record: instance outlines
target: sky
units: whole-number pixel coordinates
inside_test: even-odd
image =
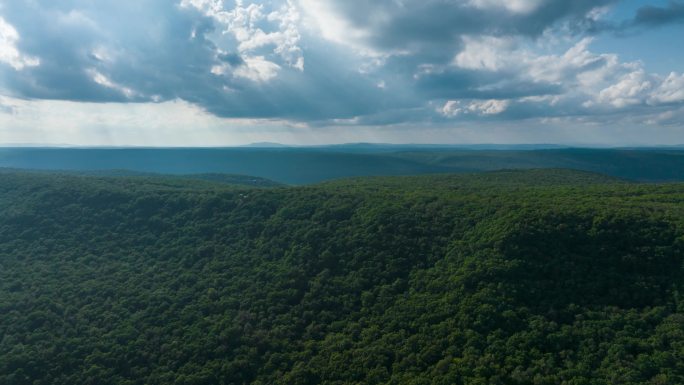
[[[0,144],[107,146],[229,146],[260,142],[315,144],[359,142],[464,144],[485,143],[547,143],[615,146],[684,144],[684,1],[672,0],[265,0],[0,0]]]

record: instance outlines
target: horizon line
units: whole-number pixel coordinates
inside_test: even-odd
[[[9,149],[29,148],[39,149],[268,149],[307,148],[374,147],[416,147],[439,148],[461,148],[484,147],[535,147],[552,149],[554,148],[579,149],[583,148],[592,149],[650,148],[684,148],[684,144],[612,144],[590,143],[471,143],[397,143],[375,142],[357,142],[314,144],[292,144],[272,142],[257,142],[244,144],[224,145],[197,145],[193,146],[179,145],[164,145],[160,146],[152,145],[139,145],[129,144],[121,145],[85,144],[87,145],[52,143],[0,143],[0,148]]]

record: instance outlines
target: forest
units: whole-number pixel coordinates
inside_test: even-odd
[[[118,385],[303,384],[515,384],[684,384],[684,183],[639,183],[585,171],[532,169],[463,174],[350,178],[303,186],[287,186],[261,179],[205,175],[197,178],[150,175],[82,175],[54,172],[0,171],[0,385],[114,384]]]

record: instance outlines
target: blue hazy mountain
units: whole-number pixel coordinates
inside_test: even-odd
[[[684,181],[684,151],[676,148],[641,149],[606,149],[529,147],[500,149],[484,147],[457,148],[453,146],[351,144],[334,146],[300,147],[184,148],[0,148],[0,167],[8,168],[91,171],[112,170],[127,170],[138,172],[172,174],[226,174],[249,175],[289,184],[302,184],[353,176],[380,176],[475,172],[503,169],[564,168],[596,172],[616,177],[640,181]]]
[[[276,148],[291,147],[287,145],[274,142],[256,142],[245,145],[240,147],[251,148]]]

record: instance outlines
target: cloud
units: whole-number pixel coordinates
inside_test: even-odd
[[[617,108],[622,108],[643,103],[653,88],[653,83],[647,77],[643,70],[639,69],[624,75],[615,83],[603,89],[599,92],[597,100],[600,103],[608,104]]]
[[[18,49],[16,45],[20,38],[18,33],[15,28],[0,17],[0,63],[4,63],[10,65],[13,69],[18,71],[26,67],[38,66],[40,64],[40,60],[34,57],[23,55]]]
[[[684,2],[674,1],[670,1],[666,7],[659,7],[650,5],[644,6],[638,9],[634,18],[628,25],[635,26],[658,26],[673,23],[679,23],[684,22]]]
[[[458,122],[580,118],[597,121],[629,114],[665,123],[666,111],[679,109],[683,102],[681,74],[650,74],[643,63],[625,61],[611,52],[594,52],[591,48],[599,30],[619,26],[633,29],[679,22],[682,2],[640,8],[631,20],[612,24],[605,20],[609,7],[621,4],[614,0],[364,0],[352,1],[330,0],[165,0],[98,2],[79,0],[47,0],[21,1],[0,0],[0,93],[20,100],[44,100],[95,103],[147,104],[184,102],[220,119],[269,119],[312,127],[391,126],[406,124],[444,125]]]
[[[537,9],[543,2],[542,0],[471,0],[470,4],[479,9],[503,9],[516,14],[527,14]]]
[[[366,1],[353,4],[331,0],[311,1],[278,1],[266,4],[246,1],[183,0],[176,7],[159,0],[145,3],[135,10],[138,15],[156,14],[158,22],[151,24],[146,18],[129,14],[128,5],[108,5],[103,9],[85,6],[73,7],[75,1],[60,0],[45,8],[11,2],[4,10],[26,26],[26,15],[33,13],[31,23],[40,25],[26,45],[29,50],[46,56],[50,65],[12,80],[9,86],[18,96],[74,100],[115,101],[140,101],[182,99],[196,103],[221,116],[283,116],[304,119],[337,118],[362,115],[380,107],[413,109],[426,103],[418,94],[415,98],[397,97],[398,92],[411,93],[411,88],[429,83],[421,72],[425,65],[444,66],[465,46],[458,56],[461,66],[476,70],[476,65],[508,65],[495,57],[483,58],[484,49],[496,43],[509,44],[516,39],[501,34],[527,34],[529,24],[538,25],[537,33],[561,18],[577,17],[594,8],[597,3],[580,1],[571,6],[555,1],[516,2],[482,1],[451,3],[436,0]],[[482,74],[460,72],[463,83],[474,83],[463,96],[487,97],[518,94],[527,95],[553,91],[554,85],[523,82],[482,84]],[[342,47],[334,49],[336,56],[312,51],[305,54],[302,48],[301,13],[316,17],[324,39],[344,43],[362,57],[355,59]],[[326,44],[310,34],[305,43],[311,48],[322,48]],[[305,72],[305,58],[308,54],[318,67]],[[343,94],[346,98],[329,100],[338,110],[317,103]],[[449,93],[467,90],[454,83]],[[115,19],[127,20],[126,25],[115,23]],[[427,91],[427,98],[439,91]],[[282,94],[285,100],[275,100]]]
[[[590,33],[597,34],[611,32],[619,36],[627,36],[635,31],[651,29],[673,24],[680,24],[684,23],[684,2],[680,1],[669,1],[666,6],[645,5],[637,9],[633,17],[628,19],[619,21],[613,20],[605,20],[600,17],[591,17],[578,21],[574,27],[578,33]],[[600,13],[595,16],[603,16]]]
[[[90,75],[92,80],[99,85],[119,92],[129,99],[134,97],[137,93],[131,89],[127,87],[122,86],[113,82],[106,76],[94,69],[89,69],[85,71]]]
[[[650,95],[649,99],[652,104],[677,103],[684,102],[684,74],[678,74],[672,71],[668,76],[668,77],[661,81],[659,87]]]
[[[168,7],[168,3],[157,0],[143,3],[135,10],[122,2],[96,4],[69,1],[39,2],[4,2],[2,9],[5,18],[12,21],[21,36],[19,46],[26,55],[40,57],[42,65],[23,69],[20,74],[6,77],[5,86],[13,95],[28,98],[108,102],[147,101],[156,98],[173,99],[192,82],[206,77],[205,72],[214,61],[215,46],[203,38],[190,39],[190,29],[211,28],[200,16],[181,11],[176,7]],[[206,79],[193,88],[206,84]],[[127,89],[132,92],[121,92]]]
[[[1,95],[0,97],[0,114],[4,114],[13,115],[15,112],[15,107],[7,102]]]
[[[446,117],[454,117],[465,114],[476,114],[481,116],[492,115],[497,115],[503,113],[508,107],[511,101],[507,100],[493,100],[476,101],[472,101],[464,105],[461,101],[450,100],[446,102],[439,112]]]
[[[420,53],[439,56],[438,52],[446,48],[449,53],[458,47],[459,37],[465,35],[491,35],[495,36],[520,35],[536,37],[561,20],[583,19],[594,9],[614,3],[610,0],[578,0],[570,2],[563,0],[515,0],[511,1],[489,0],[452,1],[434,0],[369,0],[349,2],[334,0],[298,0],[298,4],[309,17],[310,23],[318,27],[324,37],[334,42],[348,45],[363,53],[375,56]]]
[[[277,76],[277,74],[281,67],[276,64],[264,59],[264,56],[255,56],[255,57],[244,58],[244,64],[236,68],[234,72],[235,76],[257,81],[265,82]]]
[[[306,57],[316,68],[306,69],[299,31],[298,10],[290,1],[275,1],[267,5],[254,2],[200,1],[171,3],[165,0],[138,2],[125,1],[96,4],[74,0],[61,0],[37,2],[3,2],[2,16],[12,21],[21,37],[17,46],[26,58],[41,57],[41,66],[24,67],[20,74],[1,77],[0,87],[8,95],[25,98],[102,102],[159,102],[180,99],[193,103],[218,116],[242,118],[282,118],[304,121],[350,117],[369,113],[392,101],[393,97],[381,98],[376,79],[370,79],[356,71],[361,63],[346,53],[327,47],[312,37],[307,44],[312,50]]]
[[[497,71],[508,67],[515,58],[511,53],[514,52],[515,43],[513,38],[507,37],[481,36],[483,37],[463,36],[463,42],[464,48],[458,53],[454,59],[454,63],[457,67],[474,70],[482,70]],[[508,54],[502,57],[502,53]]]
[[[538,48],[548,46],[549,42],[540,37],[534,45],[522,37],[473,36],[462,36],[462,47],[449,64],[424,66],[416,75],[417,84],[427,95],[444,100],[434,107],[439,115],[449,120],[503,119],[507,120],[538,119],[542,120],[576,118],[587,124],[592,121],[602,124],[614,124],[628,116],[631,122],[672,122],[656,117],[684,103],[681,85],[684,81],[684,75],[674,73],[664,76],[647,72],[642,62],[623,62],[616,54],[594,53],[590,48],[593,38],[583,38],[559,53],[544,53]]]
[[[634,71],[627,73],[620,78],[616,83],[609,86],[600,91],[598,97],[598,102],[608,104],[617,108],[621,108],[638,105],[651,105],[674,104],[684,102],[684,74],[671,73],[665,78],[652,74],[647,74],[642,68],[636,68]]]
[[[242,55],[247,57],[266,48],[271,48],[270,52],[277,55],[289,65],[302,71],[304,67],[304,61],[301,49],[298,45],[301,37],[298,29],[299,15],[297,8],[289,1],[285,2],[279,7],[268,10],[264,4],[248,3],[237,1],[234,7],[226,9],[223,1],[209,0],[182,0],[180,5],[185,8],[193,7],[199,10],[219,24],[222,28],[222,34],[231,34],[237,45],[237,51]],[[261,55],[259,62],[263,63],[264,59]],[[273,31],[264,31],[275,28]]]

